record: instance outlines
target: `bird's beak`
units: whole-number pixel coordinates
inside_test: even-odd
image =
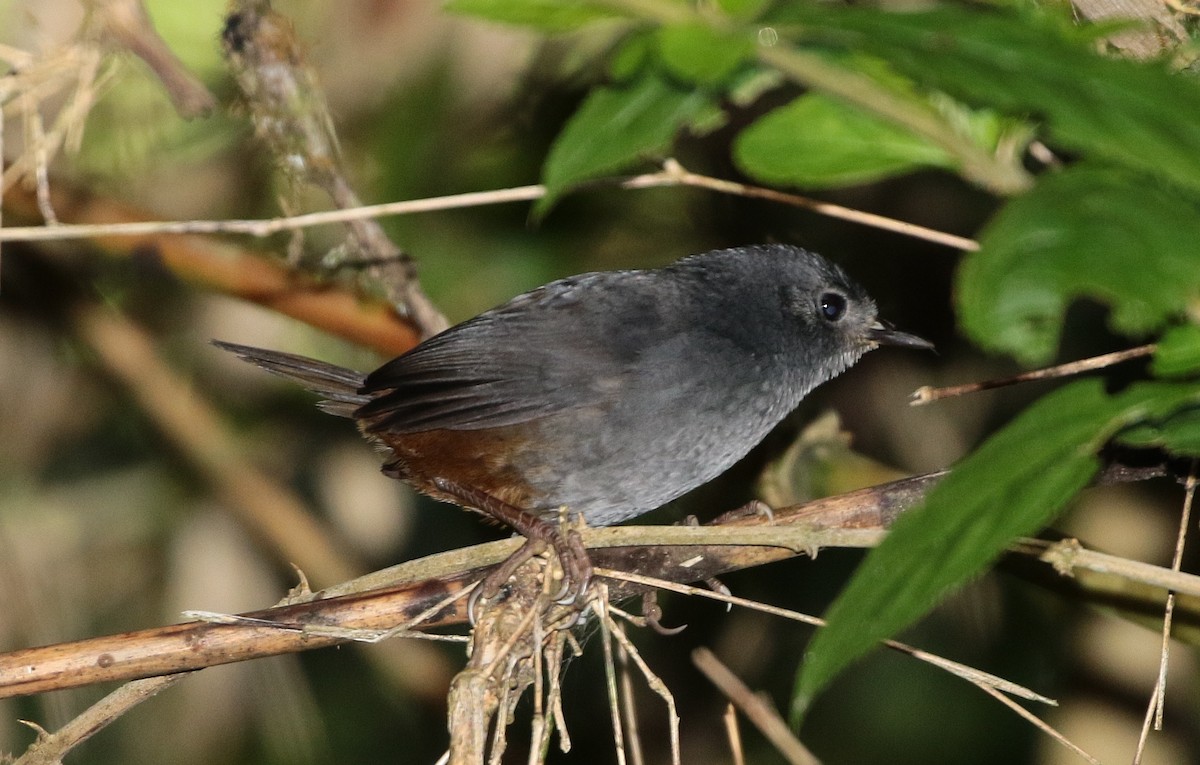
[[[908,347],[927,350],[934,350],[934,345],[928,341],[917,336],[892,329],[876,321],[868,330],[867,334],[869,339],[876,344]]]

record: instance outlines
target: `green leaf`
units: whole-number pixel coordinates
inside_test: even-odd
[[[759,14],[767,5],[770,0],[716,0],[716,3],[724,13],[730,16],[745,19],[753,18]]]
[[[852,106],[819,94],[807,94],[763,116],[739,135],[734,143],[734,158],[741,170],[764,182],[810,187],[818,187],[859,184],[902,173],[923,166],[950,166],[952,161],[942,149],[890,123],[876,118]]]
[[[535,205],[534,213],[541,216],[570,186],[624,169],[638,160],[654,155],[661,155],[667,150],[680,127],[712,118],[714,107],[706,94],[678,88],[663,78],[650,74],[624,87],[604,87],[593,90],[568,122],[553,144],[543,169],[543,181],[547,188],[545,196]]]
[[[921,12],[899,13],[824,4],[790,4],[780,17],[799,23],[795,28],[780,27],[780,32],[798,39],[876,55],[929,87],[938,88],[976,104],[987,105],[1016,114],[1033,114],[1043,118],[1053,140],[1069,149],[1090,152],[1193,189],[1200,189],[1200,90],[1197,78],[1171,73],[1163,62],[1137,62],[1099,54],[1088,31],[1073,30],[1050,14],[952,5]]]
[[[747,107],[768,91],[780,86],[785,81],[779,70],[759,68],[745,70],[737,76],[728,84],[726,96],[731,104],[740,107]]]
[[[1119,434],[1118,440],[1125,445],[1140,448],[1158,448],[1173,454],[1193,457],[1200,456],[1200,409],[1193,408],[1184,410],[1159,423],[1147,423],[1135,426]]]
[[[609,74],[614,82],[621,83],[631,80],[642,71],[650,60],[654,49],[654,36],[648,33],[640,32],[635,32],[624,39],[613,54],[609,66]]]
[[[826,615],[827,625],[815,635],[797,683],[793,703],[793,718],[798,721],[817,693],[840,671],[884,639],[914,622],[952,589],[981,572],[1017,537],[1031,534],[1050,522],[1099,469],[1095,452],[1120,429],[1140,420],[1165,418],[1181,408],[1200,404],[1200,386],[1160,383],[1139,384],[1114,397],[1105,393],[1102,380],[1079,380],[1039,400],[960,463],[928,496],[924,504],[901,517],[882,544],[870,553]]]
[[[1188,324],[1171,328],[1158,342],[1151,366],[1152,374],[1161,377],[1174,377],[1191,376],[1200,373],[1200,325]]]
[[[1111,306],[1111,326],[1122,334],[1137,335],[1158,330],[1200,298],[1200,224],[1200,206],[1176,191],[1126,171],[1082,165],[1043,177],[1032,191],[1009,202],[988,225],[980,237],[981,249],[965,258],[958,274],[956,300],[961,327],[983,347],[1012,354],[1027,364],[1045,363],[1056,352],[1065,308],[1074,297],[1090,297]]]
[[[563,32],[575,29],[595,21],[619,17],[615,11],[576,0],[450,0],[443,6],[446,10],[491,21],[529,27],[548,32]]]
[[[673,75],[682,80],[704,86],[716,86],[725,83],[753,53],[753,46],[749,38],[722,35],[706,24],[697,22],[665,26],[659,30],[659,54],[665,68]]]

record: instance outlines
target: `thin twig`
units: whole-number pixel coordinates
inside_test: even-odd
[[[1012,546],[1015,551],[1035,556],[1040,560],[1053,566],[1061,575],[1072,576],[1075,571],[1080,569],[1118,576],[1128,581],[1138,582],[1180,594],[1200,596],[1200,576],[1129,559],[1084,548],[1077,539],[1068,539],[1056,542],[1032,539],[1021,539]]]
[[[818,765],[819,761],[795,736],[776,710],[762,698],[755,694],[707,648],[699,647],[692,652],[692,662],[718,689],[732,703],[738,707],[791,765]]]
[[[636,700],[629,663],[629,655],[622,647],[618,652],[620,671],[622,710],[630,744],[630,755],[631,765],[644,765],[644,757],[637,715]]]
[[[547,720],[545,712],[546,701],[544,697],[543,676],[545,669],[543,661],[543,646],[544,634],[542,621],[538,618],[532,625],[533,634],[532,641],[534,648],[531,658],[533,666],[533,701],[534,707],[531,722],[530,746],[527,761],[528,765],[538,765],[544,761],[545,747],[549,739]],[[503,724],[505,720],[497,719],[497,725]]]
[[[621,572],[598,568],[594,571],[597,576],[627,581],[683,594],[694,595],[766,613],[817,627],[823,627],[826,623],[820,618],[783,608],[723,593],[680,584],[629,572]],[[892,640],[881,641],[883,645],[945,670],[974,684],[989,686],[1018,697],[1057,707],[1057,702],[1020,685],[991,674]]]
[[[612,645],[612,630],[613,622],[609,614],[607,593],[600,592],[596,613],[602,637],[602,643],[606,684],[616,757],[618,765],[626,765],[626,749],[621,719],[619,698]]]
[[[1093,765],[1100,765],[1100,761],[1072,742],[1061,733],[1044,721],[998,690],[985,685],[977,685],[980,689],[1007,707],[1015,713],[1056,741]]]
[[[1137,347],[1027,372],[1009,377],[954,386],[936,388],[929,386],[919,388],[911,394],[910,405],[919,406],[941,399],[1008,386],[1024,382],[1065,377],[1108,367],[1123,362],[1153,354],[1157,348],[1155,343]]]
[[[104,236],[129,236],[173,234],[239,234],[262,238],[282,232],[360,220],[541,199],[546,194],[545,186],[537,184],[503,189],[393,202],[268,219],[162,221],[98,224],[63,224],[52,229],[42,226],[14,227],[0,231],[0,241],[68,240]],[[613,182],[623,189],[636,189],[684,186],[702,188],[726,194],[767,200],[796,207],[966,251],[978,250],[976,241],[905,222],[763,187],[752,186],[690,172],[673,160],[667,160],[663,170]]]
[[[37,741],[28,748],[24,754],[11,763],[11,765],[60,765],[63,759],[69,752],[118,719],[135,706],[177,683],[192,673],[188,673],[148,678],[128,683],[111,692],[52,734],[40,732]]]
[[[965,251],[975,251],[980,248],[977,241],[915,224],[822,201],[765,187],[760,187],[690,172],[674,159],[664,161],[663,172],[640,176],[622,183],[623,188],[644,188],[679,185],[701,188],[730,195],[761,199],[807,210],[832,218],[844,220]]]
[[[58,225],[58,219],[50,199],[49,170],[50,151],[47,146],[47,139],[39,106],[27,98],[26,100],[28,111],[26,119],[30,129],[35,165],[36,192],[40,213],[48,226]]]
[[[679,728],[680,720],[674,698],[666,684],[653,672],[619,625],[606,614],[606,618],[611,621],[610,631],[623,649],[635,663],[652,691],[659,695],[667,706],[672,765],[681,765],[681,753]]]
[[[1165,708],[1165,697],[1169,659],[1171,631],[1177,593],[1168,590],[1162,627],[1162,637],[1159,670],[1140,733],[1133,761],[1134,765],[1140,765],[1152,723],[1156,731],[1162,731]],[[1177,572],[1181,570],[1181,566],[1197,482],[1197,471],[1198,461],[1193,460],[1186,484],[1185,493],[1172,563],[1172,570]]]
[[[723,717],[723,721],[732,756],[733,765],[744,765],[745,761],[735,705],[728,703]]]

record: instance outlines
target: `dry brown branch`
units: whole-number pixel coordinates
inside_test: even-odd
[[[435,604],[479,579],[516,549],[519,540],[504,540],[411,561],[314,594],[312,602],[253,612],[246,616],[275,622],[283,627],[208,624],[194,622],[0,654],[0,697],[38,693],[49,690],[191,670],[206,666],[331,645],[343,640],[311,635],[305,625],[314,624],[383,631],[410,620]],[[776,511],[773,524],[758,514],[726,515],[703,527],[613,527],[584,530],[583,538],[598,568],[643,572],[658,579],[677,582],[702,581],[729,571],[772,562],[826,546],[873,546],[896,517],[917,503],[942,474],[936,472]],[[1200,576],[1139,564],[1125,566],[1122,575],[1181,592],[1200,592]],[[465,621],[465,606],[460,600],[425,622],[426,629]],[[1162,474],[1161,470],[1134,471],[1115,465],[1106,471],[1107,480],[1134,480]],[[610,582],[613,598],[629,597],[645,590],[647,586]],[[1073,561],[1076,566],[1086,565],[1101,554],[1076,550]],[[1039,557],[1047,550],[1027,540],[1017,550]]]
[[[11,765],[60,765],[64,756],[73,749],[86,741],[130,709],[177,683],[192,673],[183,673],[174,675],[148,678],[125,684],[91,706],[53,734],[39,728],[37,740]]]
[[[256,132],[273,154],[279,167],[293,180],[312,184],[325,191],[338,208],[360,208],[361,202],[342,170],[338,141],[324,93],[305,57],[290,21],[272,9],[266,0],[246,0],[234,3],[222,37],[230,69],[247,102]],[[424,338],[446,329],[449,323],[420,288],[413,259],[392,242],[375,219],[361,219],[347,223],[356,256],[350,260],[364,262],[387,291],[394,305],[411,318]]]
[[[87,238],[103,253],[120,258],[145,258],[155,260],[176,276],[195,285],[258,304],[387,355],[396,355],[413,347],[419,341],[415,327],[382,301],[367,299],[340,286],[297,273],[281,263],[231,243],[200,236],[157,234],[129,235],[98,234]],[[62,220],[88,224],[121,224],[145,220],[145,214],[130,205],[68,189],[58,182],[52,190],[53,204]],[[19,186],[9,189],[3,199],[6,211],[27,221],[39,218],[36,194]]]
[[[286,629],[256,626],[191,623],[14,652],[0,657],[0,695],[36,693],[55,688],[189,670],[203,666],[335,644],[335,638],[313,636],[304,630],[306,623],[361,629],[388,629],[405,622],[479,578],[486,567],[499,563],[515,549],[517,540],[505,540],[407,563],[316,594],[311,602],[246,614],[285,625]],[[677,581],[698,581],[732,569],[795,555],[789,548],[762,545],[788,544],[797,549],[815,549],[828,542],[864,545],[876,542],[883,526],[916,500],[937,475],[920,477],[776,513],[776,526],[755,527],[763,518],[727,518],[728,529],[680,527],[621,527],[585,530],[585,541],[593,547],[617,546],[593,551],[597,564],[620,569],[643,571]],[[460,602],[431,618],[426,627],[463,622],[466,605]],[[737,545],[713,546],[713,533],[741,535]],[[615,596],[628,597],[639,588],[614,584]],[[635,546],[648,540],[665,543],[673,546]],[[830,527],[822,531],[814,527],[825,521]]]

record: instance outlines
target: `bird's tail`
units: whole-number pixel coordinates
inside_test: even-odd
[[[302,356],[213,340],[213,344],[267,371],[297,383],[324,398],[317,406],[330,414],[350,418],[359,407],[371,400],[370,396],[358,393],[367,375],[362,373]]]

